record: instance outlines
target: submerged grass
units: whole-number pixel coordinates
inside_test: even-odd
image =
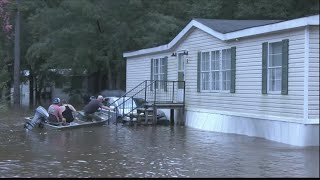
[[[8,103],[0,101],[0,114],[3,114],[1,115],[8,113],[9,109],[9,107]]]

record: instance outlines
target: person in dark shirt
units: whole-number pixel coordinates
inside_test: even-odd
[[[61,113],[62,111],[62,116],[65,118],[67,123],[71,123],[74,119],[73,112],[76,112],[76,109],[70,104],[68,104],[66,100],[62,100],[62,105],[60,107]]]
[[[99,95],[97,99],[92,99],[84,108],[84,114],[87,119],[88,120],[92,119],[92,118],[98,121],[99,121],[103,120],[98,116],[94,113],[100,108],[102,108],[108,110],[113,110],[107,106],[104,106],[102,103],[104,98],[102,97],[104,96]]]

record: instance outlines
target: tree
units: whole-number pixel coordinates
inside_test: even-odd
[[[19,8],[20,0],[16,0],[17,6],[17,10],[15,24],[15,34],[14,53],[14,91],[13,95],[14,101],[13,101],[15,105],[20,105],[20,10]]]
[[[311,0],[307,1],[301,0],[274,1],[264,0],[244,0],[240,1],[230,0],[187,0],[183,1],[179,0],[162,1],[154,0],[123,0],[119,1],[109,0],[52,0],[48,1],[40,0],[25,0],[20,3],[24,28],[22,30],[24,37],[21,47],[21,57],[27,60],[21,61],[21,65],[30,69],[34,77],[37,94],[39,94],[46,78],[50,77],[47,69],[62,68],[72,68],[72,75],[79,75],[85,71],[96,79],[95,91],[98,91],[106,87],[110,89],[124,87],[125,83],[125,62],[122,56],[123,52],[158,46],[170,42],[192,18],[231,19],[282,19],[295,18],[319,12],[319,0]]]
[[[10,76],[8,70],[8,65],[10,62],[10,55],[9,51],[11,36],[12,26],[10,22],[10,11],[9,9],[10,1],[6,0],[0,0],[0,16],[1,20],[0,23],[2,31],[0,31],[0,38],[2,43],[0,43],[0,100],[4,98],[4,92],[7,91],[9,80],[10,82]]]

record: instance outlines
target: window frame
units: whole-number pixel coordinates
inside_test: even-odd
[[[208,69],[209,75],[209,90],[203,90],[202,80],[202,76],[203,70],[202,72],[202,67],[200,67],[200,92],[205,92],[224,93],[230,93],[231,85],[231,60],[232,62],[231,55],[231,47],[223,47],[225,48],[213,49],[199,52],[201,53],[201,61],[200,66],[202,65],[203,59],[203,53],[209,53],[209,71]],[[230,68],[226,70],[224,69],[222,69],[222,51],[224,50],[229,50],[230,54]],[[222,90],[222,73],[226,71],[229,71],[230,75],[229,76],[229,89],[225,90]],[[212,60],[212,53],[218,51],[219,53],[219,70],[213,69],[211,68],[213,67]],[[212,73],[214,72],[219,72],[219,90],[214,90],[212,86],[213,82],[212,77]]]
[[[282,40],[275,40],[271,41],[268,41],[268,45],[267,60],[267,94],[270,94],[281,95],[282,83],[282,60],[283,50],[281,47],[281,61],[280,66],[272,66],[271,68],[269,67],[270,55],[270,46],[275,43],[280,43],[282,48]],[[280,78],[275,77],[277,78],[274,79],[280,79],[280,87],[278,91],[275,91],[269,90],[270,86],[270,82],[269,75],[270,77],[269,70],[272,69],[278,69],[278,67],[281,71],[281,75]]]
[[[221,50],[214,50],[215,51],[210,51],[211,56],[210,59],[210,70],[211,74],[210,75],[210,82],[211,92],[221,92],[221,77],[222,79],[221,74]],[[218,70],[213,70],[212,67],[212,54],[213,52],[217,52],[218,51],[219,53],[218,68],[219,66]],[[212,88],[212,82],[213,84],[212,75],[213,72],[218,72],[219,74],[219,82],[218,80],[219,84],[218,85],[219,89],[217,90]]]
[[[220,85],[220,91],[223,92],[230,92],[231,86],[231,60],[232,62],[231,55],[231,47],[229,48],[221,49],[220,52],[221,52],[220,63],[220,77],[221,75],[220,82],[221,80]],[[223,50],[229,51],[230,55],[230,65],[229,69],[222,69],[222,59],[223,55],[222,54]],[[229,73],[229,89],[223,90],[223,81],[222,76],[223,78],[222,73],[225,72],[228,71]]]
[[[201,60],[200,67],[201,65],[200,70],[200,88],[201,92],[210,92],[210,87],[211,83],[210,80],[211,80],[210,76],[211,72],[210,73],[211,66],[210,59],[211,55],[210,57],[210,51],[204,51],[202,52],[201,53]],[[206,71],[202,71],[203,55],[203,53],[208,53],[209,55],[209,60],[208,58],[209,64],[209,69]],[[209,73],[209,80],[208,78],[209,86],[208,84],[209,89],[205,90],[203,89],[202,78],[202,73]]]

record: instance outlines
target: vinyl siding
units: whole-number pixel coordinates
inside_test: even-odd
[[[189,50],[189,56],[190,62],[187,66],[186,79],[187,83],[186,96],[186,100],[187,108],[202,108],[215,110],[239,112],[245,112],[255,114],[266,114],[276,116],[281,116],[299,118],[303,119],[303,100],[304,50],[304,33],[303,29],[294,30],[280,33],[241,39],[237,42],[224,42],[198,29],[196,29],[190,34],[188,38],[177,47],[177,50],[181,49],[185,49]],[[197,51],[209,51],[223,48],[229,48],[235,45],[237,49],[236,72],[236,94],[226,93],[206,92],[196,93],[196,55]],[[275,95],[271,94],[265,95],[261,95],[261,77],[262,43],[270,41],[280,41],[284,39],[289,39],[289,95]]]
[[[168,57],[168,71],[167,69],[168,75],[168,81],[176,81],[177,75],[177,64],[176,57],[171,57],[171,53],[162,53],[158,54],[152,54],[147,56],[143,56],[131,58],[127,58],[126,88],[126,92],[128,92],[134,88],[142,82],[146,80],[150,80],[151,75],[151,59],[154,58],[162,58],[166,56]],[[173,88],[172,87],[172,84],[168,84],[168,89],[168,93],[166,92],[162,89],[161,90],[157,89],[157,98],[161,100],[161,97],[172,97],[172,94],[167,94],[172,92],[169,89]],[[153,91],[149,91],[151,87],[148,87],[147,95],[147,99],[153,101],[154,99],[154,94],[155,90],[153,88]],[[136,92],[145,87],[144,86],[140,86],[135,90],[128,94],[133,96],[134,92]],[[144,98],[145,95],[143,90],[143,92],[142,92],[135,96],[138,96]]]
[[[319,119],[319,26],[311,26],[310,28],[310,32],[309,39],[310,37],[309,44],[309,87],[308,108],[309,119]]]
[[[173,51],[188,50],[189,54],[187,57],[188,61],[185,72],[186,86],[186,108],[199,108],[224,112],[227,111],[235,113],[240,112],[244,112],[256,115],[266,115],[283,117],[296,119],[296,121],[303,120],[303,102],[304,50],[304,31],[302,28],[289,31],[284,31],[280,33],[276,33],[245,38],[235,41],[224,42],[210,35],[199,29],[195,29],[174,48],[171,52],[166,53],[161,53],[132,58],[128,58],[127,63],[127,91],[139,83],[146,79],[150,79],[150,59],[155,57],[168,56],[168,80],[177,80],[177,57],[170,56]],[[220,49],[230,48],[236,46],[236,93],[220,92],[197,92],[197,51],[210,51]],[[289,39],[289,88],[288,95],[273,94],[261,95],[262,42],[279,41],[284,39]]]

